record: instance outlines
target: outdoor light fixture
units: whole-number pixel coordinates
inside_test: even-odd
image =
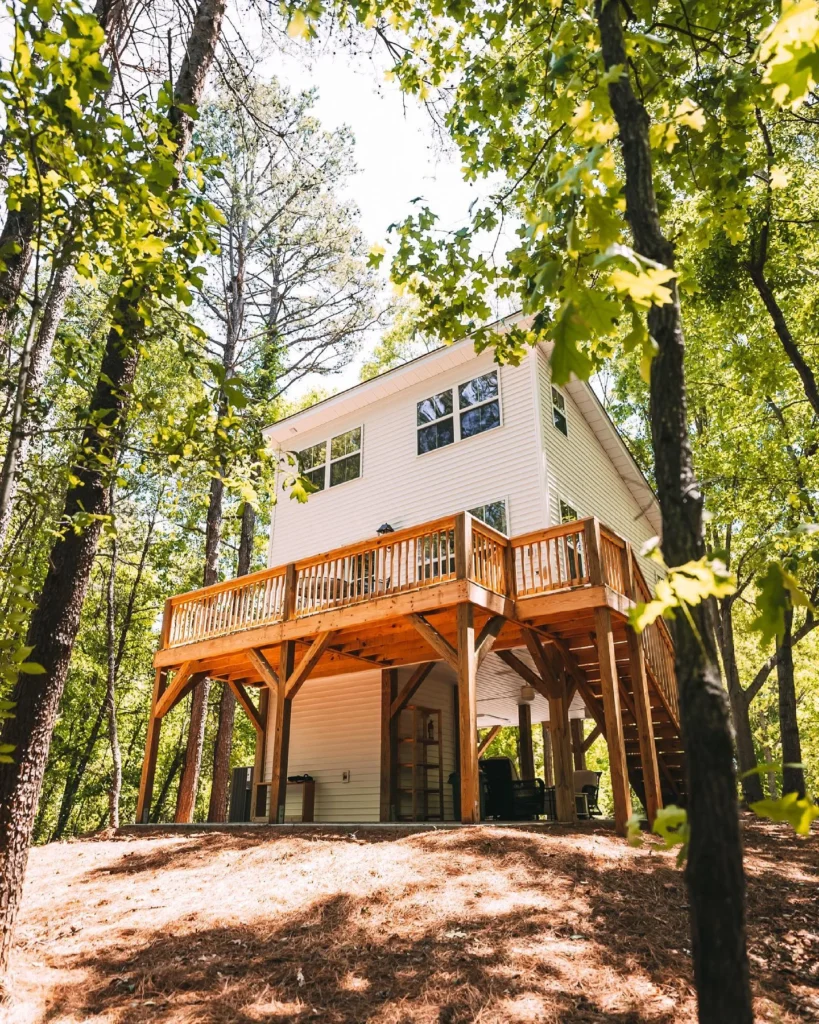
[[[376,531],[378,535],[382,535],[395,532],[395,531],[391,524],[387,523],[383,523]]]
[[[533,687],[527,684],[523,684],[520,689],[520,704],[528,704],[533,702],[535,697],[535,691]]]

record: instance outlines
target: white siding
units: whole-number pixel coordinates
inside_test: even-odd
[[[566,388],[560,388],[565,400],[568,423],[568,438],[553,424],[550,368],[547,356],[542,350],[537,350],[537,373],[541,403],[549,508],[549,525],[560,523],[559,500],[563,500],[571,505],[580,517],[595,516],[634,545],[637,551],[648,540],[656,535],[656,531],[648,521],[641,507]],[[641,558],[641,565],[649,583],[653,583],[659,575],[655,564]]]
[[[288,775],[309,774],[316,780],[315,821],[320,822],[351,822],[378,821],[380,810],[380,671],[375,670],[338,677],[311,679],[304,684],[292,704]],[[270,713],[265,778],[269,780],[272,767],[272,739],[275,727],[275,713]],[[293,793],[288,795],[286,818],[300,814],[299,797]],[[349,783],[342,782],[342,772],[351,772]]]
[[[543,498],[541,454],[538,443],[537,405],[530,358],[519,367],[500,367],[502,426],[421,456],[416,455],[416,402],[493,369],[492,355],[488,352],[406,387],[400,394],[381,399],[309,432],[294,434],[287,444],[297,451],[357,426],[363,425],[362,475],[359,479],[312,494],[304,506],[281,495],[272,515],[269,565],[276,565],[370,537],[384,521],[399,529],[500,499],[507,499],[512,533],[522,533],[543,526],[546,511]]]

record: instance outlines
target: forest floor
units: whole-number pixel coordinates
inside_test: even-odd
[[[381,1024],[491,1022],[693,1022],[695,1018],[684,882],[671,854],[660,851],[652,839],[636,850],[597,824],[588,828],[535,830],[489,827],[409,833],[361,829],[355,835],[327,829],[111,833],[33,849],[12,967],[15,998],[7,1010],[8,1024],[186,1022],[254,1024],[263,1021],[377,1022]],[[745,828],[749,885],[749,931],[757,1020],[774,1024],[819,1021],[819,833],[801,842],[783,827],[747,822]]]

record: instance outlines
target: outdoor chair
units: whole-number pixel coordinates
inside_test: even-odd
[[[481,759],[480,766],[487,781],[486,817],[504,820],[531,820],[546,813],[546,801],[545,784],[542,779],[519,779],[515,764],[511,759],[503,757]]]
[[[598,804],[599,786],[602,772],[587,770],[575,770],[574,775],[574,788],[576,793],[582,793],[586,795],[589,812],[590,816],[603,816]]]

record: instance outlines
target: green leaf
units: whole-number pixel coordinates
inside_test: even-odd
[[[808,835],[813,820],[819,817],[819,807],[808,798],[799,798],[796,792],[787,794],[776,800],[766,799],[750,804],[750,809],[759,816],[775,822],[787,822],[793,827],[795,832],[800,835]]]
[[[784,634],[785,624],[785,612],[790,607],[810,607],[810,602],[799,586],[795,578],[778,562],[770,562],[762,577],[757,581],[758,591],[755,601],[758,615],[751,623],[750,628],[760,633],[763,644],[767,645],[776,637],[780,637]]]

